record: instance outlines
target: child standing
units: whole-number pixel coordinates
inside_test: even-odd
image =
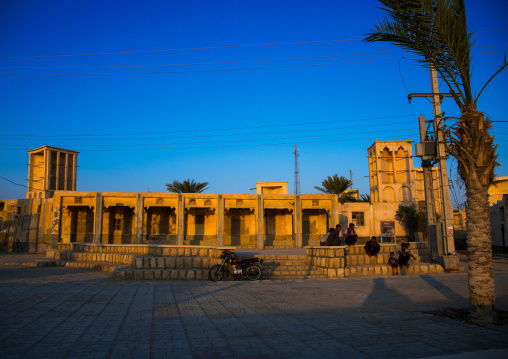
[[[394,252],[390,252],[390,257],[388,260],[388,262],[392,270],[392,275],[398,275],[398,262],[396,258],[395,257]]]

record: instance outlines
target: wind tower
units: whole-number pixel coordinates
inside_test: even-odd
[[[295,157],[295,167],[294,182],[295,180],[294,187],[294,191],[295,195],[300,195],[301,190],[300,187],[300,179],[299,168],[298,157],[299,157],[297,144],[294,144],[294,147],[295,151],[293,152]]]
[[[52,198],[56,190],[76,191],[77,157],[80,152],[48,146],[44,146],[36,149],[27,151],[29,154],[28,186],[26,194],[26,198]]]

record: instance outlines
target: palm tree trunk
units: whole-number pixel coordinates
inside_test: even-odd
[[[490,223],[488,195],[487,190],[472,188],[466,190],[467,198],[467,206],[466,210],[467,226],[468,266],[469,295],[470,307],[470,320],[477,325],[486,325],[491,324],[495,321],[496,317],[494,309],[495,297],[495,288],[493,271],[492,254],[491,228]]]
[[[462,107],[462,115],[451,142],[451,152],[458,162],[458,171],[466,186],[467,205],[466,209],[467,229],[468,261],[469,268],[468,273],[470,309],[470,320],[474,323],[480,325],[492,324],[497,317],[494,310],[495,296],[495,289],[492,258],[492,248],[490,217],[490,207],[488,197],[488,189],[494,178],[494,169],[497,165],[496,147],[488,131],[491,126],[489,120],[484,118],[482,113],[473,106]]]

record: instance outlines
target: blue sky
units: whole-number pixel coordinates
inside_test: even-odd
[[[79,151],[77,189],[87,191],[166,191],[165,183],[189,178],[209,182],[209,193],[251,193],[257,181],[288,181],[288,192],[294,192],[294,165],[293,144],[298,143],[301,193],[318,193],[314,188],[328,175],[348,176],[354,170],[354,187],[368,194],[367,148],[376,140],[419,139],[417,116],[432,117],[432,105],[423,98],[407,102],[407,93],[431,92],[428,71],[407,58],[413,56],[392,45],[359,41],[383,16],[375,1],[148,1],[41,1],[3,0],[0,4],[0,151],[1,157],[0,176],[26,186],[28,156],[26,150],[48,145]],[[504,52],[508,52],[508,31],[481,32],[508,29],[508,2],[502,0],[466,1],[471,30],[477,31],[472,84],[477,91],[503,61]],[[477,107],[498,121],[507,121],[508,70],[497,77],[482,94]],[[497,176],[508,176],[508,123],[494,123],[500,165]],[[0,179],[0,199],[24,198],[26,188]],[[441,109],[452,117],[460,113],[452,100],[446,98]],[[450,161],[452,178],[456,177],[455,162]],[[287,45],[241,46],[283,43]],[[420,160],[414,159],[415,168],[420,166]],[[103,54],[80,56],[54,55]]]

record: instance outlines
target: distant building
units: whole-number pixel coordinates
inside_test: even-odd
[[[77,152],[48,146],[29,151],[29,186],[26,200],[0,200],[0,243],[10,249],[15,241],[25,243],[31,251],[43,251],[56,246],[56,242],[78,242],[120,244],[216,245],[230,245],[246,248],[299,248],[311,245],[319,245],[319,238],[338,223],[344,229],[354,222],[361,242],[373,236],[380,237],[381,241],[413,240],[394,216],[400,204],[422,206],[424,199],[422,170],[412,166],[412,140],[400,141],[377,141],[368,148],[368,159],[371,202],[341,202],[336,194],[288,194],[287,182],[256,182],[256,194],[243,193],[223,194],[200,193],[192,194],[141,192],[85,192],[76,190]],[[438,176],[436,169],[434,188],[438,212],[441,207]],[[353,189],[352,194],[359,198],[359,192]]]
[[[55,191],[60,190],[76,191],[77,156],[79,152],[48,146],[42,147],[28,151],[29,157],[28,184],[26,198],[52,198]]]

